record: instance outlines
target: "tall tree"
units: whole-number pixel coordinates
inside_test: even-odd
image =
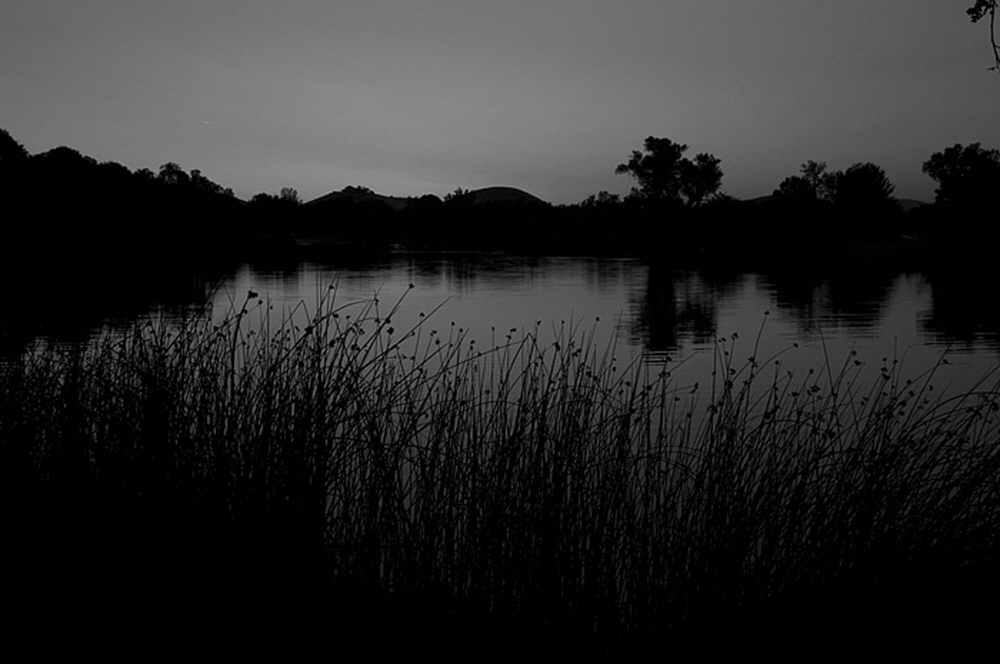
[[[843,172],[837,174],[836,183],[833,200],[836,205],[846,210],[860,212],[877,212],[896,208],[898,204],[893,197],[894,186],[881,167],[869,162],[853,164]]]
[[[895,187],[881,167],[871,162],[854,163],[843,172],[836,172],[836,183],[833,195],[833,212],[836,216],[838,228],[848,232],[852,239],[883,241],[889,240],[900,232],[902,209],[900,204],[893,194]]]
[[[172,185],[186,185],[190,183],[190,177],[183,169],[180,165],[175,162],[168,162],[161,165],[158,177],[160,181]]]
[[[826,163],[809,160],[800,167],[800,175],[790,176],[781,182],[778,189],[774,191],[774,196],[789,201],[805,202],[832,201],[840,172],[828,172]]]
[[[297,205],[301,203],[297,190],[291,187],[283,187],[280,191],[280,198],[281,200],[291,204]]]
[[[723,174],[719,166],[720,160],[712,155],[705,153],[698,154],[693,161],[682,156],[689,146],[663,138],[650,136],[644,141],[644,151],[633,151],[630,159],[616,167],[615,174],[628,174],[638,182],[638,194],[644,199],[656,202],[682,202],[692,206],[700,205],[720,188]]]
[[[682,161],[682,180],[681,193],[690,205],[697,206],[703,203],[720,188],[722,176],[719,159],[707,153],[699,153],[693,161],[686,159]]]
[[[946,208],[985,209],[1000,202],[1000,150],[982,148],[978,142],[965,146],[957,144],[933,155],[923,164],[923,172],[938,183],[935,203]]]

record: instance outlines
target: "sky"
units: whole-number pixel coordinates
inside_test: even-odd
[[[244,198],[293,186],[305,201],[349,185],[364,185],[384,194],[406,196],[492,186],[517,186],[554,203],[575,203],[601,190],[625,194],[634,182],[613,170],[651,135],[689,145],[688,157],[706,151],[721,159],[724,192],[742,199],[768,194],[807,160],[825,161],[832,170],[872,161],[885,169],[899,197],[933,201],[934,182],[920,171],[929,155],[960,142],[1000,149],[1000,74],[987,70],[993,62],[987,22],[972,25],[964,11],[973,0],[541,0],[283,0],[4,0],[0,12],[0,125],[34,154],[65,144],[99,160],[155,170],[168,160],[196,170]]]

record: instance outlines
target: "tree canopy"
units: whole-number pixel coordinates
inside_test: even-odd
[[[870,162],[854,164],[836,176],[836,187],[833,193],[833,202],[845,212],[886,212],[893,211],[899,206],[893,197],[894,186],[880,166]]]
[[[939,185],[935,192],[937,204],[951,208],[976,208],[998,203],[1000,194],[1000,151],[993,149],[983,149],[979,143],[973,143],[966,146],[957,144],[933,155],[923,164],[923,172],[936,181]]]
[[[667,138],[649,137],[644,141],[644,151],[633,151],[629,161],[618,165],[615,170],[615,174],[628,174],[638,182],[638,194],[645,199],[658,202],[683,202],[690,206],[698,206],[719,190],[723,176],[719,159],[708,153],[699,153],[693,160],[683,157],[688,145],[676,143]]]
[[[774,196],[784,200],[799,202],[832,202],[839,172],[827,172],[827,163],[810,160],[801,166],[800,171],[801,175],[790,176],[781,182],[778,189],[774,191]]]

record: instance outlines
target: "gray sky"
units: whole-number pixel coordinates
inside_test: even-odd
[[[557,203],[576,202],[601,189],[625,193],[632,181],[612,173],[650,135],[669,138],[722,159],[723,190],[739,198],[768,194],[807,159],[821,160],[838,170],[860,160],[884,167],[900,196],[932,200],[934,183],[919,170],[931,153],[960,142],[1000,148],[1000,75],[986,70],[992,62],[986,23],[971,24],[963,11],[973,0],[502,0],[350,1],[172,0],[4,0],[0,13],[0,124],[33,153],[64,145],[135,169],[175,161],[247,196],[293,186],[305,200],[354,183],[391,195],[444,194],[458,187],[517,186]]]

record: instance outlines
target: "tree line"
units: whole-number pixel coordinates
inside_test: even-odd
[[[375,248],[395,245],[415,249],[501,250],[516,253],[573,253],[639,255],[646,258],[697,263],[713,261],[788,262],[790,253],[821,250],[835,259],[860,246],[909,244],[911,252],[936,244],[960,244],[969,239],[997,201],[1000,154],[977,144],[952,146],[927,158],[923,171],[938,183],[935,203],[905,211],[893,194],[895,187],[881,167],[871,162],[856,163],[841,171],[830,170],[823,161],[807,161],[798,172],[783,179],[769,196],[739,201],[721,191],[723,175],[720,158],[704,152],[687,158],[687,145],[652,136],[614,171],[633,178],[636,186],[625,197],[603,191],[572,205],[473,202],[467,192],[458,191],[442,199],[432,194],[412,199],[398,211],[375,200],[347,197],[304,205],[290,191],[278,196],[260,194],[250,201],[258,231],[282,229],[294,236],[327,239],[346,246]]]
[[[100,162],[71,148],[62,146],[32,156],[6,130],[0,130],[0,175],[6,195],[4,202],[3,251],[20,264],[32,261],[48,265],[63,264],[91,271],[135,266],[196,266],[226,253],[245,206],[233,194],[195,169],[188,173],[175,162],[164,163],[156,173],[144,167],[133,171],[116,162]]]
[[[938,184],[934,204],[904,211],[893,195],[895,187],[879,165],[861,161],[841,171],[831,171],[823,161],[807,161],[797,173],[784,178],[769,196],[740,201],[722,192],[722,160],[708,152],[687,157],[688,145],[652,135],[614,171],[636,182],[629,195],[621,196],[602,191],[572,205],[518,202],[481,202],[460,189],[442,199],[434,195],[411,198],[399,209],[379,201],[369,189],[350,188],[367,196],[345,196],[304,204],[294,189],[286,186],[277,194],[260,193],[244,202],[197,170],[188,171],[168,161],[156,172],[143,168],[133,172],[114,161],[101,163],[65,146],[32,156],[5,131],[0,130],[0,176],[28,214],[8,215],[2,234],[7,252],[88,265],[196,264],[251,258],[270,260],[283,253],[293,254],[305,239],[322,241],[324,252],[337,245],[348,251],[383,250],[393,247],[427,250],[497,250],[515,253],[575,253],[633,255],[676,262],[787,262],[822,253],[838,259],[860,246],[958,247],[975,244],[976,231],[1000,202],[1000,152],[976,144],[951,146],[928,157],[922,170]],[[11,210],[15,198],[9,194],[6,204]]]
[[[825,253],[834,259],[874,246],[895,248],[899,254],[907,244],[909,253],[949,261],[957,251],[968,255],[982,245],[975,239],[992,226],[991,219],[1000,205],[1000,150],[983,148],[980,143],[958,144],[932,154],[922,165],[923,172],[937,183],[933,205],[913,204],[907,211],[894,196],[895,187],[881,167],[871,162],[858,162],[841,171],[829,170],[825,162],[808,160],[798,173],[784,178],[770,195],[742,202],[720,192],[722,180],[721,160],[710,154],[699,154],[692,160],[682,157],[688,146],[667,139],[649,136],[642,151],[634,151],[627,162],[619,164],[615,172],[633,177],[637,185],[624,199],[604,192],[586,199],[579,207],[599,211],[608,216],[622,215],[676,221],[668,236],[707,251],[706,260],[715,252],[732,261],[734,252],[769,262],[790,261],[792,252],[804,252],[811,258]]]

